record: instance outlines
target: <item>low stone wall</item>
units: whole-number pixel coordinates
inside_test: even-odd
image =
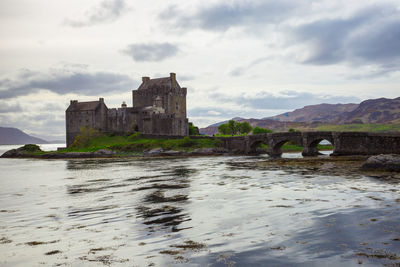
[[[334,147],[333,156],[346,155],[366,155],[389,154],[400,154],[400,134],[394,133],[379,133],[357,132],[333,132],[334,143]]]

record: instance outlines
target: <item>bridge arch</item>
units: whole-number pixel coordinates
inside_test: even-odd
[[[303,141],[302,134],[299,132],[289,132],[285,133],[281,133],[271,134],[269,139],[268,146],[268,152],[269,156],[274,157],[280,157],[282,154],[282,147],[286,142],[291,141],[301,146],[303,145]]]
[[[264,144],[268,146],[268,141],[269,139],[267,134],[260,134],[256,135],[253,135],[249,136],[249,153],[252,154],[258,153],[257,148],[258,148],[260,144]]]
[[[250,153],[252,154],[256,154],[254,153],[260,154],[260,151],[259,146],[262,144],[266,144],[264,145],[268,146],[268,141],[266,140],[259,140],[252,142],[250,145]]]
[[[321,154],[318,150],[317,146],[321,141],[326,140],[332,144],[332,146],[335,146],[335,144],[333,136],[331,132],[306,132],[304,133],[303,134],[303,148],[302,155],[305,156],[315,156]]]

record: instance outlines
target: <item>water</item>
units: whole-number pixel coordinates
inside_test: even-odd
[[[248,167],[253,163],[266,161],[268,157],[208,157],[153,159],[101,159],[77,160],[0,159],[0,266],[200,266],[360,266],[371,266],[400,263],[400,207],[399,184],[395,181],[384,181],[357,173],[349,175],[325,174],[295,169],[260,167]],[[284,154],[298,158],[299,154]]]

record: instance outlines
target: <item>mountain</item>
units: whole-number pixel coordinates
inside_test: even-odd
[[[229,122],[229,120],[224,121],[220,122],[207,126],[209,127],[213,127],[215,126],[217,127],[221,125]],[[230,120],[239,121],[244,120],[244,118],[239,117],[235,117]]]
[[[228,123],[229,120],[227,120],[225,121],[220,122],[213,124],[212,124],[204,128],[200,128],[199,131],[202,135],[203,134],[211,136],[217,133],[218,131],[218,126],[219,126],[223,124]],[[231,119],[231,120],[238,121],[246,120],[243,118],[239,117],[236,117]]]
[[[400,97],[393,99],[382,98],[376,99],[372,99],[361,102],[354,110],[341,114],[337,119],[331,121],[338,124],[357,123],[400,123]]]
[[[352,104],[328,104],[322,103],[324,104],[306,106],[300,109],[297,109],[291,112],[285,113],[271,117],[267,117],[262,119],[270,119],[280,121],[303,122],[312,122],[319,121],[324,122],[336,120],[339,116],[345,112],[350,112],[356,109],[360,105],[351,103]]]
[[[352,103],[348,104],[323,104],[306,106],[302,108],[286,113],[270,117],[266,117],[261,119],[253,119],[233,118],[240,122],[246,121],[250,123],[252,127],[256,126],[270,129],[276,131],[286,131],[291,128],[302,130],[314,130],[318,125],[327,124],[335,125],[346,124],[362,124],[366,123],[379,124],[396,124],[400,123],[400,97],[393,99],[382,98],[376,99],[370,99],[357,104]],[[200,133],[212,135],[217,133],[219,125],[228,121],[223,121],[200,129]]]
[[[253,128],[256,126],[264,128],[267,128],[276,131],[287,131],[291,128],[296,128],[294,129],[303,128],[308,124],[301,122],[283,122],[275,120],[267,119],[255,119],[253,118],[249,119],[245,119],[241,118],[241,119],[236,121],[243,122],[248,122]],[[218,126],[224,123],[225,123],[229,122],[227,121],[219,123],[215,124],[214,124],[204,128],[199,129],[199,130],[201,134],[210,135],[210,136],[215,134],[218,133]]]
[[[39,138],[33,137],[16,128],[2,127],[0,127],[0,144],[44,144],[49,142]]]

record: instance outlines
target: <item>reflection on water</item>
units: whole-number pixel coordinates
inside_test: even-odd
[[[215,157],[152,159],[118,159],[56,160],[0,159],[0,265],[11,266],[43,265],[70,266],[236,266],[359,266],[394,265],[400,263],[400,211],[399,183],[395,180],[386,181],[365,176],[343,163],[330,162],[304,167],[284,165],[280,166],[265,163],[267,156],[252,157]],[[283,154],[287,157],[299,157],[298,154]],[[346,173],[338,169],[349,169]]]

